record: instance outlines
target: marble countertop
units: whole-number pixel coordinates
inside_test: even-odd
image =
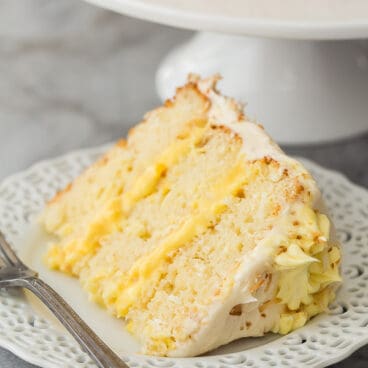
[[[171,47],[189,38],[193,33],[136,20],[99,9],[76,0],[1,0],[0,5],[0,154],[3,159],[0,168],[0,179],[15,172],[26,168],[38,160],[59,155],[73,149],[105,143],[125,134],[130,126],[139,121],[145,111],[159,104],[154,82],[155,72],[160,61]],[[353,181],[368,188],[368,134],[342,142],[310,147],[284,147],[289,153],[307,157],[327,167],[341,171]],[[368,347],[364,347],[334,368],[362,368],[368,366]],[[5,350],[0,349],[0,368],[30,368],[34,366],[24,362]]]

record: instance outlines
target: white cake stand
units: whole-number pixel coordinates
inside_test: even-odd
[[[247,103],[247,115],[260,121],[278,142],[290,144],[297,144],[328,141],[350,137],[368,130],[368,39],[368,6],[367,0],[190,0],[86,0],[92,3],[132,16],[178,27],[201,30],[193,39],[173,50],[164,60],[157,73],[157,86],[160,97],[164,99],[172,95],[175,87],[183,83],[188,73],[194,72],[206,76],[220,72],[225,79],[221,88],[225,93]]]

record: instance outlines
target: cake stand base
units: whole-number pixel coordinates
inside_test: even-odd
[[[165,99],[173,94],[175,86],[181,85],[186,79],[187,73],[197,73],[204,77],[219,72],[224,78],[220,89],[225,93],[247,103],[246,112],[249,117],[261,122],[269,133],[280,143],[290,144],[316,143],[336,140],[353,136],[368,130],[368,41],[300,41],[265,39],[207,33],[203,32],[196,35],[193,39],[172,51],[162,63],[157,73],[157,86],[160,97]]]

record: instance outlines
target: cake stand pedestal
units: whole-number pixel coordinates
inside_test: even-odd
[[[247,103],[246,112],[249,117],[259,120],[278,142],[292,144],[329,141],[353,136],[368,130],[368,41],[318,41],[265,39],[201,32],[187,43],[175,49],[165,59],[157,72],[157,86],[160,97],[164,99],[173,95],[176,86],[183,84],[188,73],[197,73],[203,76],[220,73],[224,78],[220,88],[223,92]]]
[[[157,73],[157,89],[162,100],[173,95],[175,87],[184,83],[188,73],[197,73],[204,77],[219,72],[224,78],[221,88],[225,93],[247,103],[246,112],[249,118],[259,120],[279,143],[292,144],[318,143],[351,137],[368,130],[368,41],[361,40],[368,37],[368,2],[361,0],[330,2],[284,0],[280,2],[265,0],[229,0],[225,1],[169,0],[85,0],[97,5],[128,15],[169,25],[202,31],[187,43],[174,49],[163,61]]]

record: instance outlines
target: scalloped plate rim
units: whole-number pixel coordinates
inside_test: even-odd
[[[108,143],[100,146],[73,150],[61,155],[39,161],[32,165],[28,168],[19,172],[10,175],[0,181],[0,187],[8,185],[14,180],[18,180],[22,177],[31,174],[31,172],[39,168],[50,165],[58,161],[78,155],[89,154],[102,154],[104,150],[111,147],[112,143]],[[32,364],[37,365],[43,368],[57,368],[61,366],[56,363],[48,362],[30,353],[19,345],[8,340],[2,335],[0,335],[0,347],[6,349],[25,361]],[[367,344],[368,344],[368,332],[367,335],[359,337],[353,344],[342,349],[340,354],[336,356],[327,358],[324,362],[317,363],[312,367],[319,368],[325,367],[328,365],[336,363],[348,357],[357,350]],[[335,170],[328,169],[317,163],[309,159],[297,157],[297,159],[311,167],[315,167],[331,176],[336,178],[361,193],[362,195],[367,196],[368,192],[366,188],[353,182],[343,174]],[[221,355],[210,356],[211,360],[223,356]],[[0,206],[4,199],[0,197]],[[233,353],[228,355],[236,354],[238,353]]]

